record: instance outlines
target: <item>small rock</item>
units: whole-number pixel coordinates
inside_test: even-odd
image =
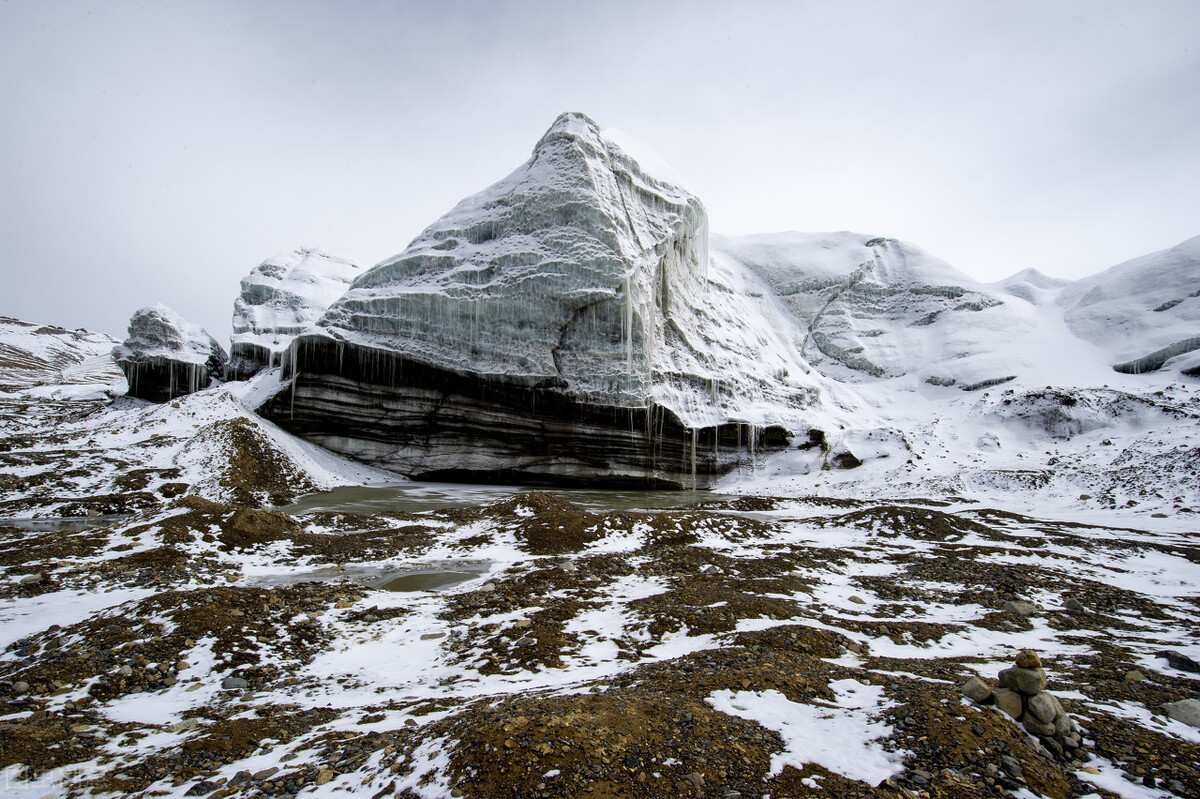
[[[519,628],[527,628],[532,625],[532,621],[529,619],[519,619],[514,622],[514,627]]]
[[[1016,691],[1006,688],[997,688],[992,693],[994,702],[997,707],[1014,719],[1019,719],[1023,712],[1023,705],[1021,695]]]
[[[1032,669],[1041,668],[1042,664],[1037,654],[1033,650],[1024,649],[1019,652],[1015,660],[1015,665],[1022,668]]]
[[[1200,700],[1194,699],[1186,699],[1175,702],[1164,704],[1163,709],[1169,717],[1195,728],[1200,728]]]
[[[1084,611],[1085,607],[1083,604],[1073,597],[1069,597],[1064,601],[1063,606],[1065,610],[1075,613]]]
[[[245,689],[249,686],[248,681],[243,678],[232,676],[225,678],[221,684],[221,688],[228,690],[236,690]]]
[[[204,780],[193,785],[184,795],[187,796],[203,796],[219,788],[216,783],[208,780]]]
[[[1060,736],[1069,736],[1078,737],[1080,732],[1079,727],[1075,720],[1068,716],[1065,713],[1055,721],[1056,729],[1056,734]]]
[[[1200,673],[1200,663],[1187,656],[1174,651],[1161,651],[1156,653],[1156,657],[1165,658],[1170,666],[1177,669],[1193,673]]]
[[[29,692],[30,688],[30,684],[25,681],[17,681],[12,686],[12,692],[15,694],[24,694]]]
[[[699,772],[691,772],[683,777],[684,780],[695,788],[700,789],[704,784],[704,776]]]
[[[1014,757],[1006,756],[1001,758],[1004,771],[1010,776],[1018,780],[1024,780],[1024,776],[1023,771],[1018,761]]]
[[[857,595],[853,595],[849,597],[849,601],[853,603],[863,605],[867,604],[864,599]]]
[[[201,724],[196,718],[188,718],[172,726],[172,732],[179,733],[189,732],[194,730],[200,728]]]
[[[22,577],[18,580],[19,585],[31,585],[39,583],[44,579],[42,574],[38,573],[34,573]]]
[[[490,582],[485,584],[479,589],[483,592],[488,593],[495,592],[497,589],[496,585]]]
[[[420,635],[420,640],[434,640],[439,639],[445,637],[445,632],[434,632],[432,633],[426,633]]]
[[[322,785],[326,784],[332,780],[334,776],[332,770],[326,767],[323,767],[319,770],[315,780],[316,785]]]
[[[977,677],[971,677],[961,688],[961,693],[968,698],[977,703],[982,704],[986,704],[992,695],[992,689],[986,682]]]
[[[280,771],[279,767],[270,767],[257,772],[252,775],[252,779],[256,781],[262,781],[270,778]]]
[[[1135,669],[1127,672],[1124,676],[1125,682],[1139,682],[1144,681],[1148,678],[1144,673],[1139,670]]]
[[[186,670],[190,668],[190,664],[185,660],[179,660],[175,665],[176,671],[181,671]]]
[[[177,679],[169,676],[162,679],[162,684],[168,688],[172,687],[178,683]]]
[[[1047,678],[1044,669],[1040,668],[1031,669],[1014,666],[1000,671],[998,677],[999,682],[1002,687],[1013,689],[1027,696],[1034,696],[1046,688]]]
[[[229,583],[234,583],[238,581],[240,575],[233,573],[229,573],[224,575],[225,580]]]
[[[1003,606],[1003,611],[1023,617],[1028,617],[1036,615],[1038,611],[1037,607],[1030,603],[1022,601],[1007,601]]]
[[[119,668],[117,673],[121,676],[126,677],[132,676],[133,672],[132,667],[128,665],[123,665]]]
[[[346,609],[352,607],[352,603],[345,601],[340,601],[334,604],[334,609]]]

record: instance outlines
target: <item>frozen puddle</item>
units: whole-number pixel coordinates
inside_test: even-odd
[[[335,567],[285,573],[263,574],[250,578],[250,585],[273,586],[309,582],[332,582],[340,580],[347,580],[366,587],[395,592],[415,592],[444,590],[485,576],[491,568],[493,562],[485,560],[470,560],[428,564],[401,569],[378,567]]]

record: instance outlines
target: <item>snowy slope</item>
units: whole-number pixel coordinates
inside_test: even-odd
[[[0,391],[10,392],[37,387],[56,387],[61,394],[73,386],[72,394],[91,389],[121,393],[125,391],[124,378],[111,357],[111,350],[117,343],[113,337],[80,329],[72,331],[52,326],[42,326],[6,317],[0,317]]]
[[[1200,349],[1200,239],[1200,235],[1169,249],[1132,259],[1064,288],[1058,300],[1068,325],[1078,337],[1110,349],[1114,366],[1161,353],[1139,365],[1129,365],[1128,371],[1149,371],[1159,368],[1171,357]]]
[[[1028,322],[1002,298],[939,259],[910,244],[896,240],[845,232],[820,234],[790,233],[735,237],[714,237],[713,249],[742,264],[762,278],[789,311],[801,337],[801,355],[826,375],[853,382],[911,374],[945,385],[970,386],[1011,375],[1010,367],[995,357],[998,332],[1022,330]]]

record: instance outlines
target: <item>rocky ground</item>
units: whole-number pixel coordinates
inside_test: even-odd
[[[80,421],[112,409],[47,401],[3,406],[8,513],[106,514],[60,529],[0,522],[0,764],[8,795],[275,796],[349,791],[375,796],[887,796],[1200,796],[1200,731],[1168,716],[1163,706],[1200,696],[1200,676],[1187,670],[1200,649],[1199,548],[1192,534],[1042,520],[968,502],[742,497],[659,511],[590,511],[548,493],[521,493],[488,505],[408,513],[288,515],[269,506],[290,499],[285,456],[267,446],[248,422],[196,420],[194,430],[226,446],[228,469],[201,471],[222,486],[228,501],[214,500],[185,467],[148,459],[141,470],[129,469],[129,448],[102,449],[105,428]],[[961,695],[970,677],[995,678],[1023,648],[1037,651],[1054,695],[1080,729],[1077,748],[1049,745],[997,708]],[[121,483],[67,502],[68,487],[97,481],[102,458],[115,462]],[[57,435],[32,441],[21,425],[43,435],[37,413],[54,418]],[[139,409],[147,437],[166,408]]]
[[[1188,712],[1200,695],[1200,549],[1194,530],[1195,396],[1180,389],[1143,414],[1151,422],[1133,432],[1097,427],[1095,444],[1047,452],[1038,465],[1058,494],[1020,486],[1018,468],[990,496],[976,489],[988,466],[924,492],[969,463],[920,476],[944,455],[915,437],[911,457],[889,495],[867,487],[881,458],[843,476],[820,497],[765,478],[755,496],[716,496],[659,510],[613,510],[536,491],[408,511],[290,513],[280,510],[302,493],[379,478],[290,438],[245,410],[242,394],[219,388],[159,406],[118,398],[99,390],[16,389],[0,396],[0,780],[6,796],[252,796],[319,795],[517,797],[1079,796],[1200,797],[1200,730]],[[1000,676],[1024,649],[1034,652],[1048,683],[1022,693]],[[1093,485],[1097,500],[1030,513],[1031,504]],[[996,394],[979,407],[1046,410],[1042,399]],[[1016,434],[986,418],[978,423],[1011,451]]]

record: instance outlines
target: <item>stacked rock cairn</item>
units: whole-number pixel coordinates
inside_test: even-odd
[[[977,677],[970,678],[962,689],[963,695],[981,705],[994,705],[1018,722],[1031,734],[1058,760],[1085,762],[1088,758],[1083,744],[1081,727],[1065,712],[1059,700],[1046,690],[1047,677],[1037,654],[1030,650],[1023,650],[1017,654],[1014,666],[1001,670],[998,675],[999,687],[993,688],[985,681]]]

